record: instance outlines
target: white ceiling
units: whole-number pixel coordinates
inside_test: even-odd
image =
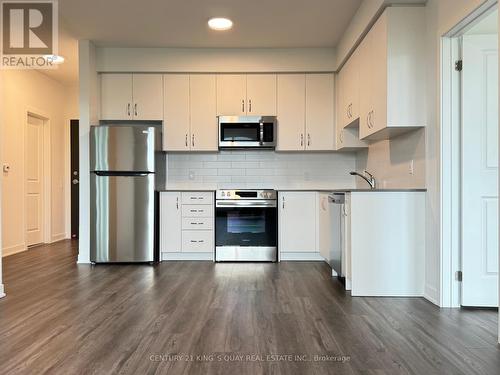
[[[39,70],[41,72],[65,85],[69,86],[78,84],[78,42],[76,38],[68,32],[67,27],[64,23],[60,23],[59,27],[58,54],[65,58],[65,62],[62,64],[57,66],[57,69],[52,70]]]
[[[220,48],[256,48],[335,47],[362,0],[142,0],[59,0],[59,9],[60,15],[77,39],[89,39],[102,46],[153,47]],[[214,16],[227,17],[234,21],[233,29],[223,32],[218,32],[208,29],[207,22],[209,18]]]

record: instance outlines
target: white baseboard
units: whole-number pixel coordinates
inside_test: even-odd
[[[64,233],[59,233],[61,234],[52,235],[51,242],[52,243],[58,242],[63,240],[67,239],[66,234]]]
[[[325,261],[323,257],[321,256],[319,252],[281,252],[280,255],[280,261]]]
[[[214,253],[210,252],[211,253],[191,253],[185,252],[169,253],[161,252],[161,261],[214,261]]]
[[[22,252],[26,251],[27,249],[28,248],[24,245],[26,244],[20,244],[16,245],[8,247],[2,249],[2,257],[4,257]]]
[[[4,288],[4,284],[0,284],[0,298],[2,298],[6,296]]]
[[[437,306],[443,307],[445,306],[440,306],[440,303],[438,297],[437,289],[427,284],[424,289],[423,297],[430,302],[436,305]]]

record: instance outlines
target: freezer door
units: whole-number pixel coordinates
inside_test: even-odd
[[[103,262],[154,262],[154,174],[146,174],[138,176],[101,176],[91,173],[91,261],[98,263]]]
[[[139,172],[154,172],[155,168],[155,127],[136,125],[132,126],[102,125],[91,127],[90,140],[90,152],[91,158],[90,171]]]

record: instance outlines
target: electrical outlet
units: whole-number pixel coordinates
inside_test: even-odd
[[[414,175],[414,160],[412,159],[409,164],[409,173],[410,175]]]

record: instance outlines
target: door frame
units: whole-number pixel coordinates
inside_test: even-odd
[[[27,209],[26,198],[27,190],[26,183],[27,173],[26,169],[27,159],[27,154],[28,150],[26,146],[27,136],[28,116],[35,117],[43,121],[43,127],[42,132],[43,136],[42,145],[42,185],[41,189],[42,197],[42,239],[43,243],[52,243],[51,232],[51,193],[52,189],[51,174],[51,122],[49,116],[42,111],[28,106],[24,112],[24,124],[23,133],[24,139],[23,182],[23,216],[24,238],[24,244],[25,250],[28,248],[26,239],[27,225]]]
[[[497,1],[489,0],[466,17],[441,37],[440,66],[441,81],[440,102],[440,207],[441,214],[440,227],[440,246],[441,250],[440,259],[440,294],[439,307],[461,308],[461,284],[457,273],[462,270],[461,221],[462,209],[461,205],[462,193],[461,158],[462,154],[461,145],[462,139],[461,96],[462,92],[461,81],[461,74],[455,70],[455,61],[460,60],[462,56],[460,37],[474,25],[492,12],[497,6]]]

